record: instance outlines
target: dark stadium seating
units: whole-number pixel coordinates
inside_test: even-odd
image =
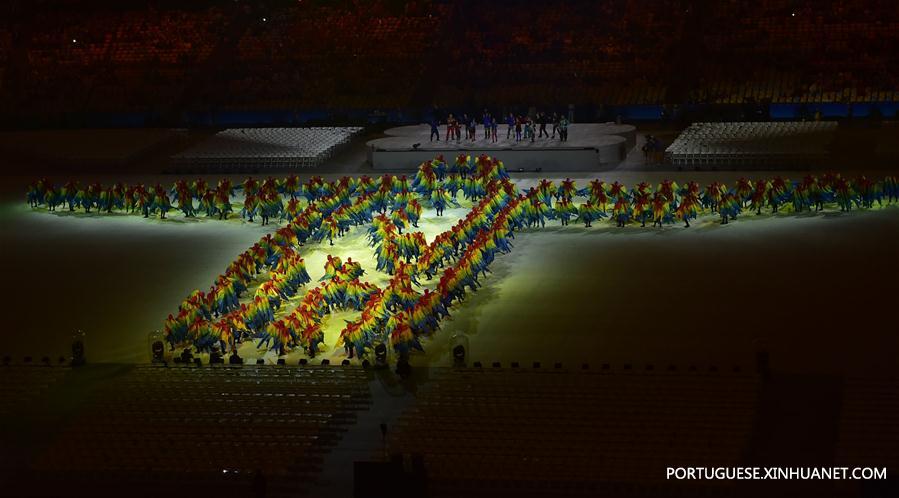
[[[423,454],[429,478],[441,495],[457,496],[477,490],[488,497],[491,490],[519,489],[540,490],[600,490],[609,483],[663,481],[665,466],[675,461],[704,465],[738,465],[750,441],[760,385],[757,377],[749,375],[632,373],[628,372],[542,369],[477,369],[443,370],[418,396],[417,403],[404,414],[390,444],[392,453]]]
[[[37,113],[230,109],[398,109],[440,105],[446,107],[481,102],[494,106],[591,104],[608,105],[698,102],[735,105],[748,101],[780,103],[895,102],[898,75],[892,57],[899,42],[899,15],[895,2],[804,1],[718,2],[707,8],[691,10],[686,2],[641,0],[546,2],[384,2],[329,2],[317,1],[224,5],[206,1],[187,6],[173,2],[148,10],[100,1],[94,9],[52,9],[40,2],[27,9],[17,33],[0,27],[0,59],[8,62],[1,86],[20,112]]]
[[[354,421],[358,410],[368,408],[370,397],[366,375],[360,368],[236,366],[195,367],[189,366],[163,367],[146,365],[97,384],[76,415],[53,442],[35,458],[32,469],[46,477],[48,483],[101,480],[98,495],[107,496],[136,483],[174,485],[215,489],[232,487],[232,481],[243,485],[258,468],[265,472],[270,487],[277,483],[283,493],[294,497],[320,469],[324,456]],[[281,492],[270,491],[269,496],[282,496]]]

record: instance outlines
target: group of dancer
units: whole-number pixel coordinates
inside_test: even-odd
[[[401,356],[420,348],[419,334],[436,329],[431,313],[424,317],[424,310],[440,309],[430,291],[419,293],[420,275],[430,280],[454,255],[460,256],[475,227],[482,225],[497,181],[505,182],[504,192],[511,198],[516,194],[501,162],[486,157],[467,162],[464,167],[423,167],[411,183],[406,178],[387,175],[379,179],[339,180],[330,183],[313,178],[304,190],[314,193],[305,208],[274,234],[268,235],[243,254],[216,281],[208,292],[194,291],[164,323],[164,334],[172,349],[187,346],[202,351],[235,351],[243,341],[254,340],[258,348],[275,350],[280,355],[301,347],[308,356],[315,356],[323,340],[322,321],[335,310],[360,310],[361,319],[347,324],[340,337],[348,356],[369,354],[376,342],[390,343]],[[379,269],[393,276],[384,290],[361,279],[365,273],[358,263],[329,256],[320,284],[299,297],[297,289],[310,282],[303,260],[296,254],[304,243],[340,237],[348,231],[332,232],[328,227],[339,224],[345,215],[350,225],[372,224],[368,239],[379,255]],[[461,222],[429,244],[421,232],[412,232],[421,210],[421,203],[453,203],[458,190],[469,200],[484,199]],[[462,187],[441,198],[427,187],[447,175],[458,175]],[[449,292],[457,292],[449,285],[459,279],[443,282]],[[464,261],[481,261],[470,254]],[[246,182],[242,188],[253,190]]]
[[[719,215],[721,224],[726,224],[745,211],[761,215],[764,208],[776,213],[786,207],[793,212],[822,211],[827,204],[835,204],[843,211],[850,211],[853,207],[868,208],[899,200],[899,183],[894,176],[875,181],[862,175],[852,179],[829,173],[819,176],[807,175],[800,180],[789,180],[779,176],[755,181],[740,178],[730,187],[720,182],[712,182],[704,187],[693,181],[681,185],[666,179],[654,187],[644,181],[629,189],[618,181],[610,184],[595,178],[585,188],[578,188],[575,181],[566,178],[557,185],[549,180],[542,180],[526,194],[530,201],[528,208],[530,226],[545,226],[545,219],[557,219],[564,226],[576,219],[587,227],[591,227],[593,222],[608,217],[620,228],[636,222],[643,228],[650,221],[655,228],[681,220],[686,228],[702,212]],[[587,199],[577,207],[574,202],[575,196]]]
[[[560,141],[567,142],[568,136],[569,120],[563,115],[554,112],[551,116],[540,111],[533,115],[517,115],[510,113],[504,117],[492,115],[486,108],[481,115],[480,121],[473,115],[464,114],[458,118],[450,113],[445,121],[446,131],[444,140],[448,142],[454,139],[457,143],[462,141],[462,128],[465,128],[465,141],[478,141],[478,124],[482,127],[483,139],[494,143],[498,142],[498,131],[501,121],[506,124],[506,140],[525,141],[535,142],[539,138],[555,139],[557,134]],[[435,117],[430,123],[430,141],[440,141],[440,121]],[[547,125],[551,125],[551,134],[547,130]]]
[[[402,176],[343,178],[328,182],[316,176],[303,183],[296,176],[260,181],[250,178],[235,186],[226,178],[210,189],[201,178],[191,183],[179,180],[172,188],[92,184],[83,189],[72,181],[58,188],[43,179],[29,186],[26,198],[32,207],[80,209],[108,213],[115,210],[162,216],[171,209],[170,193],[185,216],[197,216],[194,200],[208,216],[227,217],[235,191],[244,191],[242,215],[250,221],[259,216],[264,224],[278,215],[286,224],[242,253],[206,291],[194,290],[164,322],[164,335],[172,349],[180,347],[219,353],[237,350],[242,343],[254,340],[257,347],[283,355],[298,349],[314,357],[324,343],[323,322],[335,310],[359,311],[359,319],[348,321],[338,340],[348,357],[371,355],[376,344],[390,344],[402,358],[422,348],[420,338],[437,330],[453,306],[477,289],[496,256],[510,251],[514,232],[544,227],[547,220],[557,220],[564,226],[575,220],[587,226],[608,216],[619,227],[650,222],[655,228],[681,220],[686,226],[701,213],[716,214],[725,224],[745,212],[820,211],[833,204],[843,211],[899,201],[899,183],[892,177],[874,180],[861,176],[850,180],[837,174],[811,175],[792,181],[780,177],[754,181],[740,179],[730,186],[715,181],[703,187],[692,181],[682,185],[666,180],[653,187],[644,181],[628,189],[622,183],[593,180],[580,188],[574,180],[542,181],[523,191],[511,182],[502,162],[492,157],[459,155],[449,163],[441,156],[422,164],[412,179]],[[377,259],[377,270],[391,276],[385,289],[364,280],[365,272],[359,263],[329,255],[323,277],[312,289],[300,290],[312,284],[300,251],[306,242],[332,243],[355,227],[368,226],[367,237]],[[474,206],[450,229],[429,240],[416,228],[426,206],[441,217],[448,207],[459,207],[463,201]]]

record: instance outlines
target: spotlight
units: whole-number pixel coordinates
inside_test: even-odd
[[[321,366],[326,366],[330,365],[330,363],[329,359],[325,359],[321,360]]]
[[[263,17],[262,20],[263,22],[267,22],[267,18]]]
[[[72,39],[72,43],[75,44],[77,43],[77,40],[76,39]]]

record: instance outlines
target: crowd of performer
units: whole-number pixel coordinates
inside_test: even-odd
[[[485,141],[495,143],[501,140],[500,125],[505,124],[505,140],[519,142],[525,141],[534,142],[539,139],[557,139],[563,142],[568,140],[569,119],[565,116],[554,113],[550,115],[539,111],[533,116],[510,113],[505,116],[495,116],[485,109],[479,119],[474,115],[470,116],[466,113],[458,117],[451,113],[442,122],[436,118],[432,119],[430,123],[430,142],[440,141],[440,126],[445,125],[445,133],[444,140],[448,142],[454,140],[458,142],[462,142],[462,129],[465,128],[465,141],[477,141],[480,135]],[[547,125],[551,125],[551,134],[547,129]],[[482,132],[477,133],[480,125]]]
[[[225,178],[212,187],[200,178],[192,182],[176,181],[172,188],[92,184],[83,188],[73,181],[58,187],[43,179],[28,188],[27,199],[31,206],[105,213],[128,212],[164,217],[175,206],[186,216],[204,215],[221,219],[234,215],[231,200],[239,190],[244,197],[240,215],[249,222],[282,220],[285,224],[240,255],[206,291],[195,290],[164,323],[164,334],[171,347],[191,347],[208,352],[235,351],[242,342],[255,341],[258,348],[275,350],[279,356],[300,348],[313,357],[324,343],[323,320],[335,310],[359,311],[359,319],[346,323],[339,340],[348,356],[368,356],[377,343],[389,344],[402,356],[421,349],[420,337],[437,330],[453,305],[478,288],[496,255],[510,251],[514,232],[544,227],[548,221],[583,223],[587,227],[607,217],[619,228],[634,224],[657,227],[681,221],[687,227],[701,212],[716,215],[724,225],[745,213],[821,211],[832,205],[844,211],[899,201],[899,184],[894,176],[876,180],[861,176],[849,179],[838,174],[808,175],[796,181],[778,177],[753,181],[741,178],[732,184],[663,181],[654,186],[644,182],[632,186],[595,180],[581,186],[569,178],[558,182],[543,180],[523,191],[510,180],[502,162],[490,157],[460,155],[450,162],[440,156],[421,165],[415,176],[343,177],[330,182],[316,176],[302,183],[297,176],[259,181],[249,177],[237,186]],[[300,254],[302,245],[313,242],[332,244],[354,226],[367,226],[367,237],[377,259],[376,269],[391,276],[384,289],[364,280],[365,272],[359,263],[329,256],[322,279],[313,284]],[[460,206],[461,198],[474,205],[461,220],[429,242],[416,228],[426,206],[442,217],[446,208]],[[302,294],[301,287],[315,285]]]

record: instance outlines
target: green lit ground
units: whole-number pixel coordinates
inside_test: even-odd
[[[893,206],[868,212],[749,216],[723,227],[712,217],[702,218],[688,231],[675,224],[662,230],[634,227],[619,229],[601,222],[589,230],[573,225],[564,229],[553,222],[545,230],[517,234],[512,254],[499,256],[484,287],[455,309],[439,333],[423,342],[427,352],[412,363],[447,364],[451,336],[462,333],[470,339],[472,360],[579,364],[583,361],[664,365],[668,363],[751,367],[753,352],[761,340],[780,369],[805,372],[894,371],[899,344],[895,334],[895,286],[899,279],[899,207]],[[130,216],[54,215],[32,211],[19,198],[2,204],[2,246],[8,319],[0,354],[64,355],[73,327],[86,330],[89,361],[139,362],[148,360],[146,336],[194,288],[206,289],[235,256],[276,226],[266,228],[237,221],[202,220],[186,222],[174,211],[169,222]],[[333,247],[309,245],[302,252],[313,280],[320,278],[327,253],[362,261],[368,280],[383,286],[388,276],[377,273],[362,229],[356,229]],[[333,350],[340,329],[352,313],[336,313],[327,320],[325,356],[342,360],[343,349]],[[465,214],[461,208],[438,220],[427,212],[420,228],[430,239]],[[250,343],[240,350],[248,359],[261,356]],[[639,178],[621,178],[630,185]],[[843,337],[839,342],[819,337]],[[655,174],[641,175],[657,182]]]

